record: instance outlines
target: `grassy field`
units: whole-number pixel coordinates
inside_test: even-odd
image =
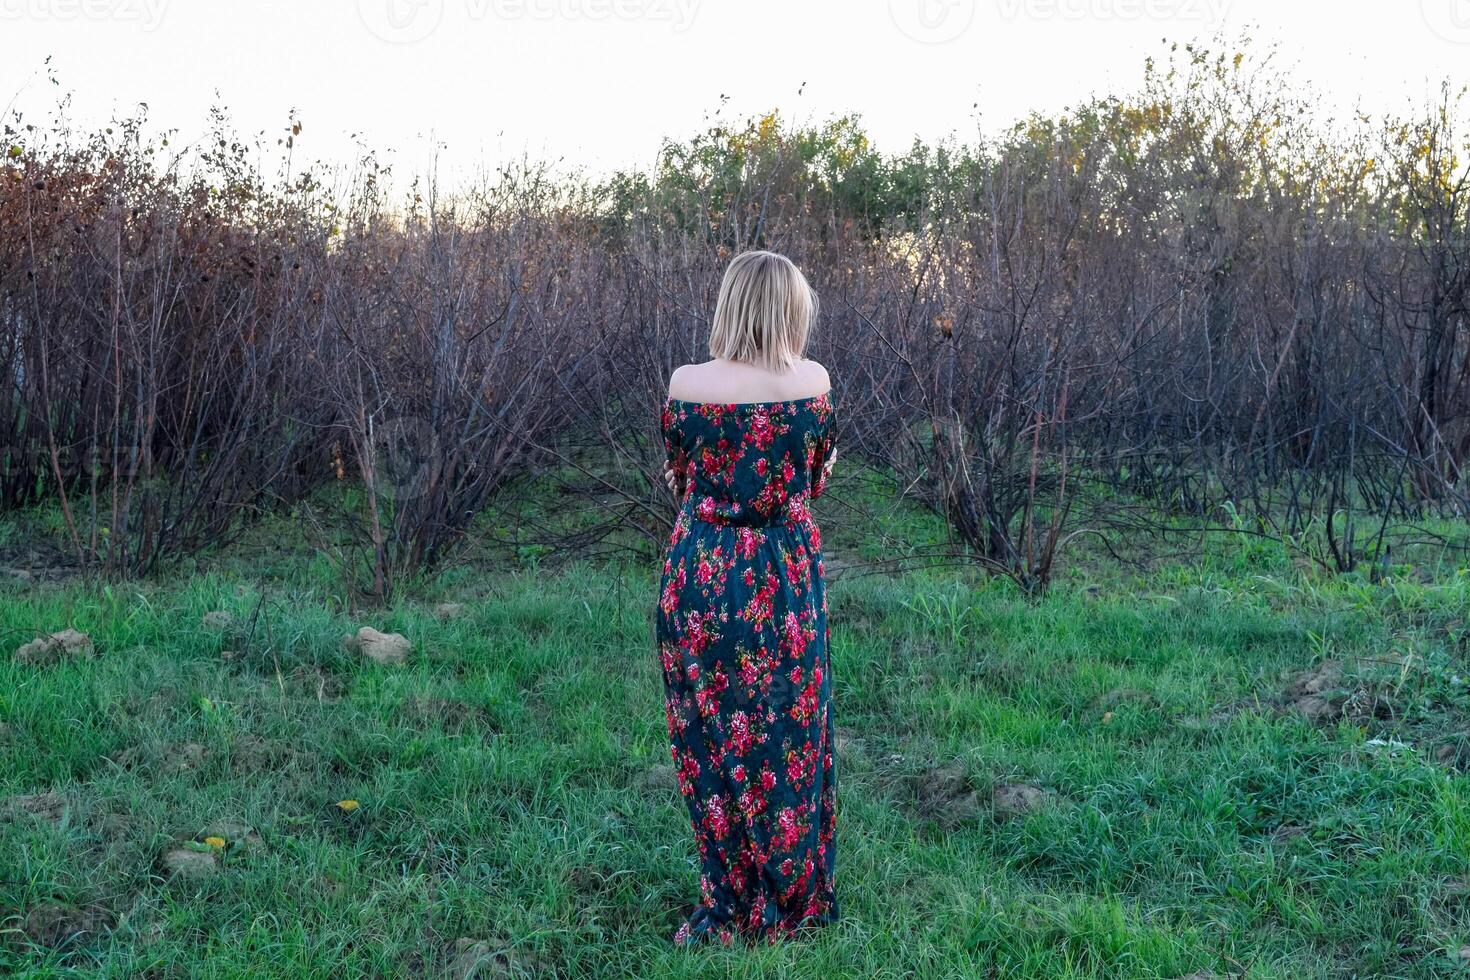
[[[0,610],[0,974],[31,977],[676,976],[946,977],[1449,976],[1466,972],[1470,940],[1470,748],[1469,577],[1452,569],[1403,569],[1387,582],[1306,576],[1270,544],[1223,542],[1202,559],[1131,574],[1083,562],[1041,600],[958,569],[871,574],[864,563],[894,553],[889,532],[831,533],[833,665],[837,691],[841,924],[808,940],[750,949],[672,950],[667,941],[697,891],[689,827],[673,786],[651,630],[652,562],[505,568],[470,563],[423,584],[387,610],[348,610],[323,559],[268,542],[294,539],[278,526],[252,544],[160,581],[94,587],[66,579],[8,580]],[[405,634],[414,650],[405,665],[381,666],[343,648],[340,637],[364,625]],[[21,643],[68,626],[91,635],[90,654],[25,664],[9,656]]]

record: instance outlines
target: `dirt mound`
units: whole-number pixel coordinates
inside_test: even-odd
[[[176,773],[190,772],[203,767],[211,753],[200,743],[190,742],[186,743],[151,743],[126,747],[111,754],[109,759],[123,769],[130,771],[142,769],[151,769],[159,772]]]
[[[499,730],[490,716],[483,708],[455,699],[414,695],[405,700],[400,711],[400,717],[415,725],[437,724],[448,734],[461,734],[467,731],[492,734]]]
[[[1324,661],[1316,667],[1296,676],[1283,692],[1281,700],[1282,712],[1298,715],[1314,723],[1326,723],[1342,717],[1347,697],[1340,689],[1342,682],[1342,666],[1335,661]]]
[[[78,908],[56,904],[43,904],[32,909],[24,917],[19,927],[24,939],[37,946],[52,949],[84,942],[110,929],[115,921],[111,913],[99,907]]]
[[[1103,711],[1111,711],[1125,705],[1134,704],[1144,708],[1156,708],[1159,703],[1156,697],[1150,692],[1133,688],[1120,688],[1108,692],[1095,699],[1094,707]]]
[[[206,629],[213,631],[222,632],[231,629],[234,622],[234,617],[230,612],[223,610],[216,610],[205,613],[201,620],[201,625]]]
[[[15,816],[28,816],[55,825],[62,821],[67,808],[65,798],[54,792],[12,796],[0,806],[0,814]]]
[[[857,735],[849,728],[839,727],[835,730],[833,748],[839,759],[848,762],[859,761],[867,755],[867,744],[865,740]]]
[[[513,948],[498,948],[496,944],[467,938],[463,938],[456,941],[451,953],[452,957],[441,976],[446,980],[486,980],[490,978],[532,977],[552,975],[548,966],[536,954],[518,951]]]
[[[972,784],[963,765],[957,762],[909,776],[907,782],[916,808],[920,814],[946,827],[953,827],[975,819],[983,809],[981,795]]]
[[[19,663],[39,665],[55,663],[65,659],[87,656],[93,652],[93,644],[89,636],[74,629],[69,628],[43,637],[39,637],[17,649],[15,656]]]
[[[202,880],[212,876],[219,870],[219,861],[216,849],[207,844],[196,844],[190,843],[172,847],[163,854],[160,862],[162,870],[171,878],[189,880]]]
[[[318,666],[302,666],[296,668],[284,677],[283,684],[286,690],[294,694],[303,694],[320,702],[328,703],[341,700],[348,693],[348,682],[343,678],[327,671]]]
[[[1020,783],[997,784],[992,791],[992,812],[997,822],[1024,816],[1048,806],[1055,795],[1051,791],[1036,785]]]
[[[231,769],[236,772],[251,773],[278,770],[295,763],[301,755],[291,744],[279,740],[263,738],[251,733],[244,733],[235,738],[229,750]]]
[[[1435,760],[1440,764],[1457,771],[1470,771],[1470,739],[1462,733],[1452,737],[1452,740],[1438,746],[1434,754]]]
[[[677,792],[678,784],[675,768],[672,764],[665,763],[653,766],[643,773],[639,781],[643,789],[655,792]]]
[[[410,642],[402,634],[392,633],[382,633],[370,627],[361,627],[355,635],[344,635],[342,642],[345,649],[357,653],[379,665],[399,665],[406,662],[412,649]]]

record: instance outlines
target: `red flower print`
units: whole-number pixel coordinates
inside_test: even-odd
[[[683,466],[694,492],[683,498],[669,534],[656,597],[655,640],[665,691],[666,727],[679,790],[688,810],[699,866],[699,905],[674,935],[678,943],[733,943],[738,937],[773,939],[802,927],[833,922],[838,912],[834,890],[836,789],[830,741],[833,715],[826,676],[829,634],[820,531],[811,511],[822,461],[830,451],[833,414],[827,396],[781,403],[701,404],[670,399],[660,416],[668,462]]]
[[[754,594],[741,616],[751,625],[752,629],[758,630],[772,619],[774,598],[779,589],[779,579],[768,569],[765,575],[765,585]]]
[[[759,548],[765,542],[765,535],[757,529],[748,527],[739,527],[737,531],[737,558],[748,562],[755,558]]]
[[[769,412],[763,408],[752,413],[745,437],[746,442],[762,452],[769,449],[777,434]]]
[[[685,569],[681,566],[666,583],[660,601],[660,608],[667,615],[671,616],[677,611],[679,596],[684,586],[686,578]]]
[[[817,711],[820,692],[818,683],[814,681],[803,687],[790,711],[790,716],[795,720],[804,724],[810,721],[815,715]]]
[[[787,774],[789,783],[796,789],[801,789],[808,785],[814,777],[820,762],[820,752],[809,740],[801,750],[789,750],[787,754]]]
[[[751,728],[749,715],[743,711],[736,711],[731,719],[728,740],[729,748],[738,756],[746,756],[760,740],[759,736]]]
[[[729,835],[729,823],[725,812],[723,798],[718,795],[714,795],[705,800],[705,826],[717,840],[722,840]]]

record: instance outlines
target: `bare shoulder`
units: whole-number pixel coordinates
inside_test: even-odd
[[[831,389],[831,381],[827,369],[820,363],[814,360],[803,360],[798,367],[804,374],[805,387],[809,388],[814,395],[824,394]]]
[[[735,403],[775,401],[816,397],[830,390],[830,380],[826,369],[817,361],[801,360],[789,371],[777,375],[754,366],[717,360],[683,365],[672,373],[669,383],[669,397],[680,401]]]
[[[702,369],[707,365],[703,364],[685,364],[675,369],[670,376],[669,385],[669,397],[681,400],[698,400],[698,393],[701,387]]]

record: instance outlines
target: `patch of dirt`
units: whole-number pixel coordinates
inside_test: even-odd
[[[176,706],[176,698],[182,697],[182,693],[177,687],[161,687],[145,695],[145,691],[141,689],[129,689],[123,698],[119,703],[130,713],[150,717],[166,716],[174,711]]]
[[[50,535],[22,516],[18,516],[22,523],[19,546],[0,548],[0,567],[5,568],[4,579],[15,587],[22,588],[59,583],[76,576],[79,572],[75,556],[71,554],[69,545],[62,547],[50,540]]]
[[[1373,721],[1388,721],[1401,718],[1403,714],[1400,706],[1384,695],[1363,687],[1359,687],[1347,696],[1343,706],[1344,716],[1358,723]]]
[[[89,656],[95,651],[90,636],[73,629],[69,628],[43,637],[39,637],[17,649],[15,656],[17,662],[24,664],[42,665],[51,664],[67,659]]]
[[[472,978],[535,977],[554,975],[549,966],[535,953],[517,951],[513,948],[500,948],[489,942],[462,937],[454,945],[449,963],[441,975],[446,980],[472,980]]]
[[[130,745],[109,755],[110,760],[129,771],[139,768],[156,768],[164,773],[189,773],[203,766],[209,756],[209,750],[196,741],[174,743],[143,745]]]
[[[1311,828],[1307,825],[1295,824],[1282,824],[1273,830],[1270,835],[1273,842],[1283,842],[1303,836],[1309,833]]]
[[[1457,733],[1452,740],[1438,746],[1433,754],[1436,762],[1450,769],[1461,772],[1470,771],[1470,740],[1465,733]]]
[[[1218,706],[1206,715],[1194,715],[1181,718],[1176,722],[1180,728],[1197,733],[1211,733],[1227,726],[1239,715],[1255,709],[1254,702],[1237,702]]]
[[[1108,692],[1093,700],[1094,707],[1101,711],[1115,710],[1121,706],[1130,704],[1149,709],[1158,707],[1159,702],[1152,693],[1140,689],[1130,688],[1120,688]]]
[[[460,618],[468,612],[466,604],[454,602],[442,602],[433,607],[432,614],[435,619],[442,621],[447,621]]]
[[[162,855],[160,863],[162,870],[171,878],[190,880],[202,880],[213,876],[219,869],[219,860],[214,848],[203,845],[203,849],[189,846],[173,846]]]
[[[223,610],[208,611],[202,618],[201,624],[204,628],[212,631],[221,632],[227,631],[233,626],[234,618],[230,612]]]
[[[20,933],[31,944],[53,950],[69,945],[81,944],[111,929],[115,921],[111,912],[96,906],[79,908],[57,904],[43,904],[32,909],[24,917],[19,926]]]
[[[194,771],[203,766],[210,753],[201,743],[186,743],[161,745],[157,743],[127,747],[111,754],[109,758],[122,769],[132,771],[142,768],[149,768],[160,772],[179,773]]]
[[[60,824],[65,814],[67,807],[65,798],[56,792],[47,792],[12,796],[4,802],[3,813],[14,816],[28,816],[53,825]]]
[[[485,709],[459,700],[415,695],[407,699],[401,707],[401,718],[415,725],[423,725],[431,722],[439,724],[448,734],[461,734],[467,731],[491,734],[496,734],[499,730]]]
[[[392,633],[382,633],[370,627],[361,627],[355,635],[349,634],[342,637],[342,646],[349,651],[357,653],[379,665],[400,665],[406,662],[412,649],[410,642],[402,634]]]
[[[854,734],[852,730],[844,727],[839,727],[835,730],[833,748],[838,757],[847,761],[855,761],[863,759],[867,753],[867,745],[864,739]]]
[[[1335,661],[1325,661],[1314,668],[1297,675],[1284,690],[1277,702],[1280,713],[1299,716],[1315,724],[1326,724],[1345,718],[1359,723],[1374,720],[1391,720],[1402,714],[1390,699],[1365,686],[1351,686],[1345,681],[1341,664]]]
[[[935,821],[945,827],[954,827],[975,819],[983,809],[981,796],[971,783],[963,765],[957,762],[939,768],[927,770],[907,777],[907,784],[917,810],[924,817]]]
[[[288,692],[294,694],[303,694],[324,703],[337,702],[348,694],[348,683],[346,679],[330,673],[317,666],[301,666],[285,675],[282,682]]]
[[[295,762],[299,755],[298,750],[286,743],[246,733],[235,738],[230,750],[231,767],[235,772],[252,773],[278,770]]]
[[[206,760],[207,751],[201,743],[183,743],[166,757],[168,768],[176,772],[192,771],[201,767]]]
[[[113,811],[100,814],[92,824],[103,838],[109,842],[123,840],[132,838],[140,820],[131,812],[119,812]],[[113,806],[122,805],[114,802]]]
[[[678,789],[677,775],[674,767],[670,762],[653,766],[644,772],[639,782],[643,789],[655,792],[663,792],[676,793]]]
[[[634,871],[612,867],[579,865],[571,868],[568,874],[568,884],[575,893],[577,907],[601,926],[621,934],[633,931],[646,924],[647,916],[639,899]]]
[[[997,821],[1004,821],[1019,817],[1043,809],[1053,801],[1055,795],[1052,791],[1036,785],[1020,783],[1006,783],[993,786],[991,803],[993,815]]]
[[[1316,667],[1298,675],[1283,691],[1280,706],[1283,713],[1298,715],[1315,724],[1330,722],[1342,717],[1346,696],[1339,691],[1342,681],[1341,665],[1335,661],[1324,661]]]

